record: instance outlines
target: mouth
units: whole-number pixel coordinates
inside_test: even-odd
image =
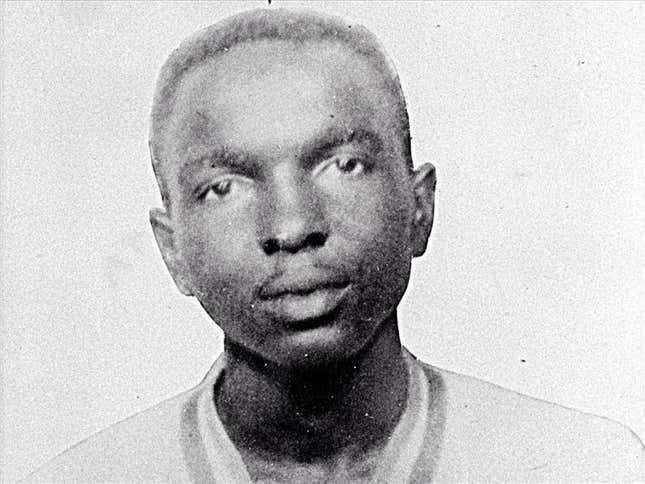
[[[342,278],[321,278],[310,277],[302,279],[279,279],[262,288],[259,294],[259,302],[262,310],[275,319],[285,322],[294,329],[306,329],[320,326],[328,323],[331,315],[344,300],[351,287],[349,280]]]

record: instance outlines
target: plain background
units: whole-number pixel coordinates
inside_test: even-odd
[[[427,255],[414,262],[412,281],[400,310],[403,343],[426,362],[488,380],[521,392],[626,423],[643,439],[644,196],[643,169],[643,3],[626,3],[347,3],[308,3],[310,7],[338,14],[375,32],[397,64],[410,108],[415,163],[431,161],[438,167],[436,223]],[[5,482],[15,480],[83,438],[198,383],[221,349],[221,333],[193,300],[180,296],[163,266],[148,225],[147,210],[160,203],[147,154],[147,120],[157,71],[168,54],[187,35],[232,13],[267,3],[17,3],[4,3],[2,114],[4,155],[1,175],[2,247],[2,466]],[[275,1],[270,8],[298,6]]]

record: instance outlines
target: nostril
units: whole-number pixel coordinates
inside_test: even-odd
[[[298,243],[292,243],[295,241],[285,241],[282,243],[278,241],[279,250],[283,250],[289,253],[295,254],[297,252],[320,247],[324,245],[326,240],[326,235],[320,232],[314,232],[307,235],[304,239],[297,242]]]
[[[262,247],[262,248],[267,255],[271,255],[280,250],[280,245],[277,239],[272,238],[267,240],[263,242]]]
[[[320,247],[324,245],[326,241],[327,236],[321,232],[315,232],[308,235],[308,236],[305,240],[305,246],[316,247]]]
[[[262,248],[266,255],[270,255],[282,251],[294,254],[302,250],[322,247],[325,243],[327,238],[327,234],[320,232],[312,232],[303,239],[295,240],[276,238],[269,238],[262,243]]]

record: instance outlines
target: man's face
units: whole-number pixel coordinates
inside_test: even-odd
[[[209,315],[223,330],[228,339],[270,361],[287,366],[300,366],[335,361],[351,356],[366,346],[383,320],[396,309],[408,283],[411,259],[418,251],[420,232],[414,229],[416,207],[413,177],[404,160],[395,99],[384,86],[382,75],[363,58],[343,46],[331,43],[317,43],[303,46],[285,42],[267,41],[240,45],[191,71],[181,83],[165,146],[171,162],[169,186],[173,214],[163,230],[172,234],[159,244],[174,276],[184,281],[184,290],[196,296]]]

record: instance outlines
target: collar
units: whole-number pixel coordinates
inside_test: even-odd
[[[214,404],[214,392],[226,366],[226,359],[223,353],[215,362],[186,404],[182,416],[182,444],[184,455],[192,480],[196,482],[213,482],[251,484],[251,479],[239,453],[227,434]],[[426,377],[421,366],[410,352],[402,348],[404,360],[408,370],[408,395],[406,407],[379,458],[380,462],[374,475],[373,482],[383,483],[408,482],[415,469],[417,461],[421,455],[428,425],[429,387]]]

